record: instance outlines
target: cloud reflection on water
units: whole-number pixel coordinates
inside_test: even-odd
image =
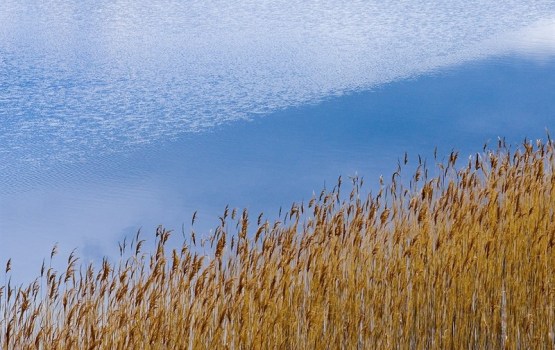
[[[205,131],[215,126],[325,99],[331,96],[372,88],[378,85],[497,54],[511,47],[504,35],[549,18],[555,11],[553,1],[508,1],[489,4],[478,1],[408,1],[277,1],[87,1],[53,0],[36,3],[6,0],[0,15],[0,80],[1,84],[0,101],[0,155],[7,160],[0,165],[0,171],[13,174],[13,168],[27,167],[25,173],[60,162],[86,161],[95,155],[126,151],[147,143],[178,137],[186,132]],[[498,39],[507,41],[508,46],[491,43]]]
[[[498,136],[506,136],[509,143],[517,144],[525,137],[542,139],[545,127],[553,127],[555,111],[555,59],[540,62],[513,56],[502,56],[439,71],[413,79],[396,81],[368,91],[330,98],[317,104],[289,108],[249,122],[237,122],[216,128],[209,132],[184,135],[178,139],[144,145],[130,152],[121,152],[80,164],[44,171],[38,180],[9,193],[0,193],[0,233],[5,243],[0,250],[0,260],[15,256],[14,266],[37,267],[55,241],[61,241],[61,251],[67,253],[76,246],[89,258],[98,259],[101,254],[117,255],[116,241],[142,227],[148,238],[159,223],[180,231],[182,223],[188,226],[193,211],[198,210],[197,233],[206,234],[214,225],[226,204],[239,208],[248,207],[252,214],[264,211],[269,218],[275,218],[280,206],[288,206],[293,201],[307,201],[314,192],[318,193],[325,184],[332,186],[339,175],[363,175],[371,189],[381,174],[386,175],[394,171],[398,160],[407,150],[412,165],[419,153],[431,162],[431,152],[438,145],[440,156],[448,154],[454,148],[461,151],[461,159],[481,149],[484,142],[495,143]]]

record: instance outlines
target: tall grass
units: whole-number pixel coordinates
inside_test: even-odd
[[[179,249],[170,249],[167,242],[172,232],[158,228],[155,249],[150,253],[140,252],[144,242],[138,234],[130,245],[123,244],[120,262],[78,267],[78,257],[70,255],[66,271],[56,271],[44,265],[40,277],[29,286],[11,286],[9,280],[0,290],[0,343],[3,349],[148,349],[217,348],[240,349],[267,348],[417,349],[448,348],[555,348],[555,145],[550,141],[527,142],[513,152],[500,141],[498,149],[481,152],[459,165],[456,152],[430,170],[420,161],[411,177],[402,179],[401,164],[388,185],[382,183],[378,193],[362,196],[363,179],[354,178],[349,186],[339,183],[332,191],[324,191],[307,203],[295,204],[277,222],[265,222],[262,216],[251,218],[247,212],[225,211],[213,235],[202,242],[192,232]]]

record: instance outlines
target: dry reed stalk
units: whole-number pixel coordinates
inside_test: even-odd
[[[72,253],[62,274],[43,264],[40,277],[28,286],[13,286],[10,281],[11,261],[6,263],[4,285],[0,286],[0,346],[4,349],[59,349],[260,348],[408,348],[412,349],[453,348],[555,348],[555,211],[555,151],[550,138],[547,143],[527,141],[513,152],[501,140],[496,150],[485,150],[458,167],[458,153],[451,152],[446,163],[438,165],[433,178],[420,157],[415,173],[404,181],[401,164],[387,185],[382,178],[378,195],[363,197],[363,179],[354,176],[348,196],[342,195],[342,179],[330,193],[325,191],[305,204],[295,204],[274,223],[266,222],[260,214],[252,231],[248,213],[226,207],[218,228],[197,247],[195,233],[177,249],[169,249],[171,232],[159,227],[156,233],[156,245],[152,255],[140,252],[144,241],[137,235],[128,246],[125,240],[120,246],[121,259],[113,265],[105,258],[99,266],[78,266],[78,257]],[[229,221],[235,221],[236,234],[227,233],[233,226]],[[199,253],[210,242],[209,254]],[[57,246],[53,247],[51,261],[57,253]]]

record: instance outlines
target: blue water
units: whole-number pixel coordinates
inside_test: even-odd
[[[192,213],[198,210],[197,232],[207,234],[216,224],[226,205],[275,218],[279,210],[335,184],[338,176],[364,175],[369,186],[393,172],[406,151],[413,163],[419,153],[429,160],[436,145],[440,156],[456,149],[464,157],[481,150],[484,143],[495,144],[500,135],[515,145],[527,138],[545,138],[545,127],[555,130],[555,5],[549,1],[528,4],[509,2],[489,7],[461,1],[438,5],[427,1],[401,2],[241,2],[139,2],[73,1],[19,2],[3,1],[0,19],[0,262],[12,257],[15,270],[26,276],[36,273],[55,241],[64,255],[76,247],[85,262],[116,253],[118,241],[142,228],[147,237],[159,223],[180,231],[183,223],[188,230]]]

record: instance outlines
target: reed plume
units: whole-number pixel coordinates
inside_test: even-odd
[[[362,178],[354,177],[348,186],[340,180],[335,188],[310,199],[308,203],[296,203],[272,223],[259,214],[251,221],[248,212],[226,209],[213,235],[204,239],[197,247],[194,231],[179,247],[169,240],[172,232],[160,227],[156,233],[156,245],[151,253],[142,252],[143,241],[138,234],[129,244],[121,244],[122,258],[114,263],[106,259],[99,265],[78,266],[78,256],[70,254],[66,270],[61,273],[43,265],[41,276],[27,286],[14,286],[10,284],[11,262],[6,263],[4,285],[0,287],[0,343],[3,349],[210,349],[354,348],[365,349],[524,348],[545,349],[555,347],[555,157],[554,146],[550,139],[545,143],[528,141],[513,151],[501,141],[497,148],[476,154],[462,164],[456,151],[430,171],[421,158],[412,176],[404,178],[403,168],[409,161],[407,155],[387,185],[384,179],[374,195],[364,191]]]

